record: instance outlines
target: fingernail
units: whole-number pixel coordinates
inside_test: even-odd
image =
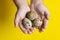
[[[29,32],[30,35],[32,32]]]
[[[34,30],[31,31],[34,32]]]
[[[34,30],[36,29],[35,27]]]
[[[27,34],[27,32],[24,33]]]

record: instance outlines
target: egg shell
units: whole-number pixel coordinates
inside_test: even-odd
[[[33,22],[33,26],[39,27],[43,24],[42,23],[41,19],[37,18],[38,19],[34,19]]]
[[[27,13],[27,18],[31,20],[34,20],[36,17],[36,15],[34,11],[31,11]]]
[[[23,24],[25,28],[31,28],[32,27],[32,23],[28,18],[24,18],[23,20]]]

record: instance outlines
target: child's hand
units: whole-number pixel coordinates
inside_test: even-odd
[[[15,0],[16,5],[20,8],[19,9],[16,14],[15,19],[15,25],[18,26],[19,26],[19,27],[23,32],[27,34],[28,32],[29,34],[32,33],[34,30],[34,28],[27,29],[25,28],[24,27],[22,23],[22,21],[25,17],[27,12],[31,11],[30,10],[30,9],[26,0]]]
[[[40,4],[38,0],[37,0],[35,4],[35,2],[31,3],[31,7],[30,5],[32,11],[34,11],[42,18],[43,22],[42,26],[40,27],[42,28],[39,28],[38,27],[39,31],[43,31],[44,27],[45,29],[48,23],[49,16],[49,12],[47,8],[41,3]],[[32,0],[34,1],[36,0]]]

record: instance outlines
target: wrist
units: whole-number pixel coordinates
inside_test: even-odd
[[[39,4],[43,4],[43,0],[32,0],[32,4],[38,5]]]

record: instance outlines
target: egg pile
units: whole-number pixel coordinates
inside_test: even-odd
[[[43,24],[42,23],[41,18],[36,18],[36,16],[35,12],[31,11],[27,13],[25,18],[23,20],[23,24],[25,28],[31,28],[32,26],[39,27]]]

